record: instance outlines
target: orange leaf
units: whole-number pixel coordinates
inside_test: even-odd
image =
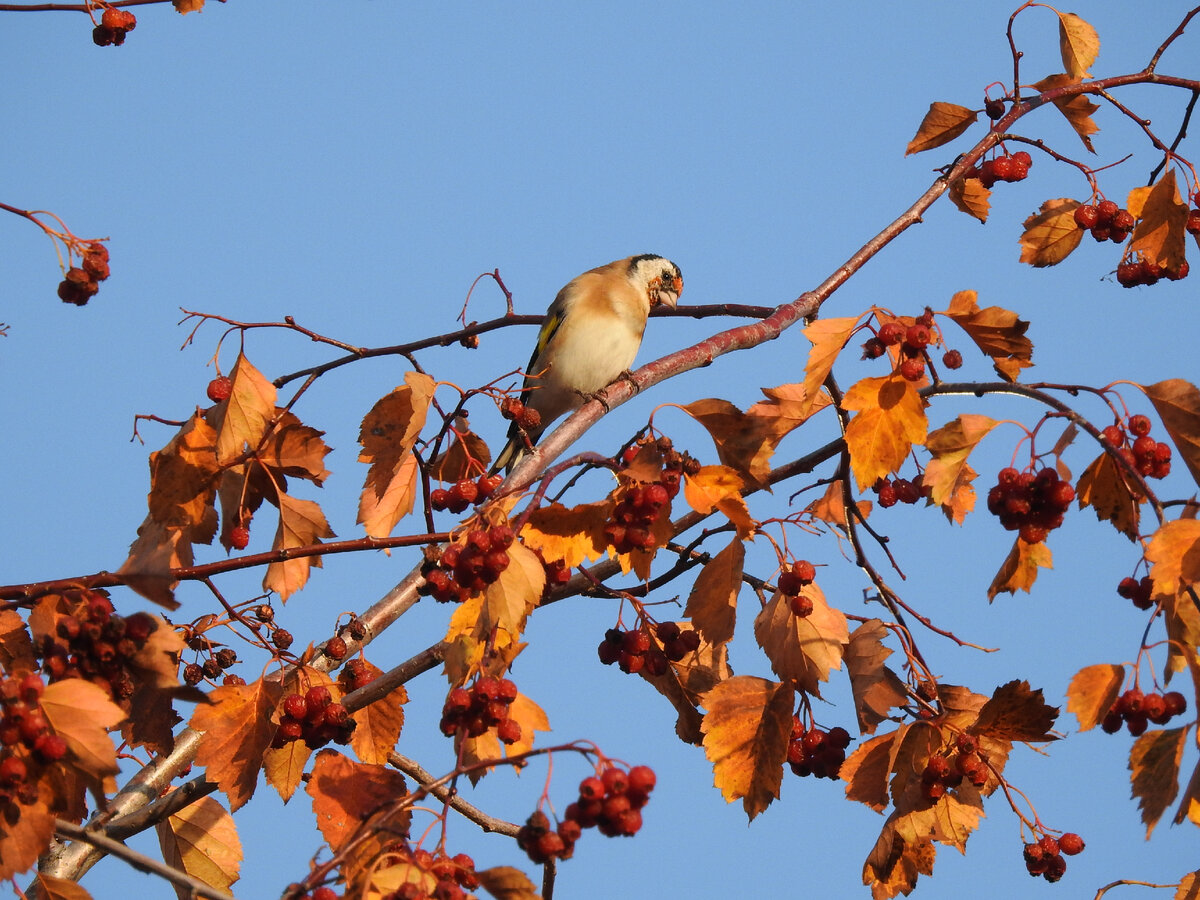
[[[819,682],[828,680],[829,672],[840,668],[844,649],[850,638],[845,615],[826,602],[823,592],[815,582],[803,587],[802,593],[813,601],[814,610],[804,618],[794,615],[785,596],[777,591],[755,619],[755,637],[771,662],[772,670],[780,677],[808,693],[820,697]]]
[[[284,804],[290,800],[303,779],[305,768],[313,751],[303,740],[287,741],[280,747],[273,746],[265,751],[263,759],[263,770],[267,783],[275,788]]]
[[[1046,705],[1041,689],[1031,689],[1028,682],[1014,680],[996,689],[991,697],[980,710],[978,718],[971,731],[981,736],[986,735],[994,739],[1004,741],[1037,742],[1057,740],[1050,732],[1060,709]]]
[[[409,372],[405,374],[405,385],[398,387],[375,403],[361,423],[359,439],[362,448],[358,460],[370,464],[360,500],[358,523],[368,525],[368,534],[378,537],[388,535],[398,520],[412,510],[415,493],[415,462],[410,453],[424,425],[436,383],[427,375]]]
[[[1075,80],[1092,76],[1086,71],[1094,62],[1098,55],[1100,44],[1098,33],[1091,25],[1074,13],[1059,13],[1059,38],[1062,61],[1068,75]]]
[[[335,751],[327,748],[318,751],[306,789],[313,802],[313,810],[319,830],[327,843],[336,852],[368,822],[376,829],[394,829],[394,833],[406,834],[410,813],[406,810],[397,809],[396,803],[408,794],[404,775],[386,767],[358,763]]]
[[[148,517],[138,529],[137,536],[130,547],[130,555],[118,570],[126,585],[149,600],[169,609],[176,609],[180,605],[173,597],[173,589],[178,582],[170,573],[173,568],[192,565],[193,559],[193,549],[181,530],[168,528]]]
[[[1095,152],[1090,136],[1100,130],[1090,118],[1100,107],[1083,94],[1077,94],[1070,97],[1056,99],[1052,101],[1078,135],[1088,151]],[[1076,83],[1080,80],[1064,73],[1050,75],[1032,86],[1041,93]]]
[[[1146,839],[1150,839],[1151,834],[1162,815],[1174,800],[1178,792],[1178,775],[1188,728],[1151,730],[1137,738],[1131,750],[1128,768],[1131,773],[1132,794],[1139,799],[1142,822],[1147,826]]]
[[[365,489],[361,492],[356,523],[364,526],[365,533],[372,537],[388,537],[399,521],[413,511],[417,494],[419,469],[415,455],[411,453],[403,457],[380,494],[371,489]]]
[[[909,895],[914,891],[920,874],[931,875],[936,855],[936,848],[932,841],[925,840],[914,843],[907,842],[897,834],[896,822],[893,817],[885,824],[875,846],[864,863],[862,879],[864,884],[870,887],[873,900],[886,900],[900,894]]]
[[[991,190],[983,185],[981,180],[976,177],[963,177],[952,182],[949,189],[949,196],[952,203],[961,211],[977,219],[981,222],[986,222],[990,211],[990,200]]]
[[[1180,824],[1187,819],[1196,825],[1200,825],[1200,764],[1199,762],[1193,772],[1175,815],[1173,819],[1173,824]],[[1200,900],[1200,893],[1187,895],[1187,900]],[[1200,883],[1195,887],[1200,892]]]
[[[1029,593],[1036,579],[1039,568],[1052,568],[1052,553],[1044,543],[1029,544],[1017,537],[1009,554],[988,589],[988,601],[994,600],[995,596],[1003,591],[1014,595],[1018,589]]]
[[[431,469],[431,476],[439,481],[448,483],[476,477],[486,470],[491,460],[491,453],[483,439],[469,430],[469,426],[465,417],[459,417],[455,423],[454,440],[449,449],[432,462]]]
[[[520,869],[504,866],[498,866],[476,872],[483,887],[498,900],[541,900],[536,887]]]
[[[253,795],[265,751],[269,748],[275,729],[270,717],[282,695],[282,688],[275,682],[260,680],[250,685],[220,685],[209,693],[210,704],[197,706],[190,723],[193,728],[204,733],[197,750],[197,764],[206,768],[206,774],[229,798],[231,813],[241,807]]]
[[[1137,539],[1140,511],[1139,507],[1140,499],[1127,482],[1123,473],[1108,453],[1102,453],[1080,476],[1076,488],[1080,507],[1091,506],[1099,519],[1110,521],[1118,531],[1124,534],[1132,541]]]
[[[1112,707],[1119,693],[1124,677],[1124,667],[1113,664],[1095,664],[1081,669],[1072,679],[1067,692],[1069,710],[1079,719],[1080,731],[1090,730],[1098,724]]]
[[[732,674],[728,664],[728,644],[715,645],[703,642],[698,649],[677,662],[671,662],[667,672],[660,676],[651,675],[644,666],[638,673],[663,695],[677,711],[676,734],[684,742],[697,745],[702,745],[702,717],[696,708],[703,694],[709,691]],[[661,648],[661,643],[650,631],[652,641]],[[675,623],[684,629],[691,624],[685,621]]]
[[[0,822],[0,879],[9,880],[33,867],[42,853],[47,850],[54,836],[56,814],[47,806],[51,791],[43,783],[32,803],[22,803],[19,796],[14,796],[8,803],[8,814],[13,819]]]
[[[1035,267],[1053,266],[1063,261],[1079,246],[1083,233],[1074,220],[1074,211],[1081,204],[1077,201],[1067,197],[1044,201],[1039,212],[1027,218],[1023,224],[1024,230],[1020,238],[1022,248],[1019,262],[1031,264]]]
[[[279,421],[257,456],[260,462],[289,476],[302,478],[321,486],[330,473],[324,466],[324,457],[332,450],[322,439],[324,432],[303,424],[292,412],[278,409]]]
[[[165,864],[225,893],[240,878],[240,864],[243,858],[241,845],[232,816],[213,797],[201,797],[171,816],[164,822],[157,823],[156,828]]]
[[[163,449],[150,454],[151,487],[148,497],[149,514],[156,522],[171,528],[183,529],[187,540],[193,543],[210,543],[217,529],[217,517],[215,508],[216,482],[219,470],[216,454],[216,431],[197,413],[183,425],[180,430]]]
[[[92,895],[78,883],[69,879],[53,877],[39,872],[37,878],[40,889],[37,895],[44,900],[91,900]]]
[[[933,102],[930,106],[917,131],[906,147],[905,155],[924,151],[946,144],[964,133],[970,126],[976,122],[978,113],[959,105],[943,102]]]
[[[511,756],[532,750],[535,740],[535,731],[547,732],[551,730],[546,713],[539,705],[526,695],[519,693],[517,698],[509,705],[508,716],[521,726],[521,735],[517,741],[509,745],[504,745],[504,755]]]
[[[846,428],[845,437],[853,471],[860,491],[869,488],[878,479],[895,471],[904,463],[913,444],[922,443],[926,438],[927,421],[922,400],[914,384],[894,374],[889,376],[866,378],[853,385],[844,396],[842,406],[849,411],[858,411]]]
[[[709,432],[722,463],[733,469],[748,482],[756,486],[763,486],[770,469],[769,461],[779,443],[766,420],[750,417],[733,404],[721,399],[703,399],[681,407]]]
[[[969,455],[983,438],[997,425],[997,421],[985,416],[973,414],[963,414],[928,435],[925,445],[934,458],[926,465],[923,484],[931,489],[932,502],[945,506],[953,501],[956,493],[962,488],[964,477],[971,468],[965,463]]]
[[[794,694],[790,686],[751,676],[734,676],[718,685],[703,696],[702,702],[707,711],[702,726],[706,756],[714,767],[714,783],[728,803],[741,798],[745,812],[751,820],[778,797],[791,729]]]
[[[521,532],[521,538],[527,547],[540,551],[547,562],[561,561],[570,569],[584,562],[591,562],[603,555],[607,542],[603,528],[615,504],[610,499],[568,508],[556,503],[543,506],[533,512]]]
[[[877,812],[882,812],[889,804],[888,782],[891,771],[892,751],[895,740],[901,732],[897,731],[877,736],[857,746],[839,769],[839,777],[847,782],[845,790],[847,799],[863,803]],[[906,724],[900,730],[908,730]]]
[[[925,805],[909,810],[898,809],[894,817],[898,834],[910,845],[916,845],[929,839],[955,847],[965,854],[965,845],[971,833],[978,828],[979,820],[983,815],[982,800],[977,790],[967,783],[946,793],[931,805]]]
[[[404,724],[404,708],[408,701],[408,694],[404,685],[400,685],[389,693],[352,713],[352,717],[357,724],[351,736],[351,746],[361,762],[368,764],[385,765],[391,752],[394,748]],[[382,670],[363,659],[365,670],[374,678],[382,674]]]
[[[839,479],[830,483],[822,497],[809,504],[804,511],[816,518],[842,528],[846,528],[846,508],[842,488],[843,482]],[[859,500],[854,503],[864,519],[868,517],[873,507],[871,501]]]
[[[733,637],[736,614],[736,603],[742,580],[745,549],[741,540],[736,537],[705,565],[696,579],[688,599],[684,615],[690,618],[705,641],[717,645],[727,643]]]
[[[527,615],[539,603],[545,584],[545,570],[534,552],[520,543],[513,543],[507,550],[510,562],[498,579],[486,587],[484,612],[488,626],[496,626],[514,636],[522,632]]]
[[[736,528],[738,539],[745,540],[750,538],[757,529],[758,523],[751,518],[746,501],[740,492],[745,482],[732,468],[725,466],[704,466],[694,475],[685,475],[683,486],[684,496],[689,505],[698,512],[706,514],[716,509],[723,513]]]
[[[181,14],[186,14],[189,12],[202,10],[206,0],[172,0],[175,10]]]
[[[862,624],[851,633],[844,651],[844,658],[852,689],[854,704],[860,731],[864,733],[874,733],[879,723],[887,719],[890,711],[908,701],[905,684],[884,662],[894,652],[882,643],[888,632],[880,620],[872,619]]]
[[[240,353],[231,374],[232,384],[230,397],[213,407],[213,424],[217,431],[216,451],[219,463],[228,463],[248,449],[255,449],[259,444],[276,412],[276,388]]]
[[[1150,572],[1156,594],[1167,594],[1173,596],[1183,588],[1200,582],[1200,519],[1180,519],[1166,523],[1153,534],[1146,549],[1146,558],[1152,565]]]
[[[116,750],[108,731],[126,718],[125,712],[110,700],[108,692],[93,683],[77,678],[68,678],[48,685],[41,699],[42,712],[56,733],[65,739],[73,757],[72,764],[84,772],[99,778],[117,774]]]
[[[1180,197],[1173,168],[1168,167],[1145,200],[1141,216],[1133,231],[1129,250],[1130,254],[1139,254],[1147,261],[1161,266],[1166,272],[1177,273],[1185,260],[1185,227],[1189,214],[1189,207]]]
[[[845,346],[860,320],[856,317],[819,319],[806,327],[802,333],[814,344],[806,362],[803,388],[809,407],[816,405],[818,398],[825,396],[822,387],[831,370],[837,357]]]
[[[306,546],[320,542],[321,538],[335,537],[317,502],[292,497],[287,494],[278,494],[279,522],[272,549],[276,551]],[[271,563],[263,579],[263,589],[278,593],[281,599],[285,600],[304,586],[308,579],[311,566],[321,566],[320,556],[294,558]]]
[[[1200,485],[1200,390],[1184,379],[1168,379],[1142,388],[1152,402],[1173,442],[1196,482]]]
[[[780,385],[776,387],[760,389],[767,399],[753,403],[745,413],[754,420],[764,420],[769,434],[782,438],[831,403],[829,395],[817,386],[811,394],[806,382]]]

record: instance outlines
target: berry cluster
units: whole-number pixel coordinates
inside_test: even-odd
[[[1031,471],[1020,472],[1009,466],[999,472],[997,484],[990,489],[987,500],[988,510],[999,518],[1005,530],[1018,530],[1021,539],[1030,545],[1045,540],[1049,532],[1061,526],[1066,511],[1076,495],[1070,482],[1062,481],[1054,468],[1048,467],[1035,474]]]
[[[293,741],[303,739],[309,748],[316,749],[331,741],[343,745],[348,743],[357,724],[342,704],[333,701],[328,685],[314,685],[304,694],[290,694],[284,698],[280,707],[283,711],[271,746],[277,749]]]
[[[1163,279],[1174,281],[1182,280],[1187,277],[1190,271],[1190,266],[1186,259],[1174,270],[1165,269],[1159,265],[1139,257],[1121,262],[1116,268],[1116,278],[1119,284],[1128,288],[1141,285],[1152,285]]]
[[[93,41],[97,46],[120,45],[124,43],[127,32],[134,30],[136,26],[136,17],[132,12],[125,10],[109,7],[103,10],[100,24],[93,29]]]
[[[1151,578],[1147,575],[1138,580],[1130,576],[1122,579],[1117,588],[1118,595],[1131,601],[1136,608],[1146,610],[1154,605],[1152,598],[1153,587]]]
[[[631,486],[616,505],[611,516],[604,529],[606,537],[617,553],[628,553],[635,549],[650,550],[657,544],[652,528],[663,509],[674,495],[664,482]],[[679,483],[677,478],[674,486],[677,493]]]
[[[953,756],[941,753],[931,756],[922,772],[921,782],[924,795],[929,801],[936,801],[949,789],[958,786],[965,779],[977,788],[986,785],[989,770],[978,753],[978,741],[972,734],[962,733],[957,736]]]
[[[61,301],[79,306],[85,305],[99,291],[99,282],[108,278],[110,273],[108,248],[99,241],[92,241],[87,244],[82,256],[81,266],[68,269],[63,280],[56,289]]]
[[[663,648],[656,647],[647,630],[639,628],[629,631],[613,628],[608,629],[598,648],[599,659],[606,665],[618,664],[621,670],[629,674],[635,674],[643,670],[649,675],[657,676],[666,674],[670,662],[678,662],[699,648],[701,642],[699,633],[692,629],[681,629],[675,622],[661,622],[655,628],[655,633]]]
[[[1047,881],[1053,883],[1061,879],[1066,869],[1066,862],[1062,854],[1075,855],[1083,851],[1085,844],[1081,837],[1075,833],[1067,832],[1057,839],[1046,833],[1039,841],[1024,845],[1023,854],[1027,870],[1032,877],[1042,876]]]
[[[419,594],[432,596],[439,602],[461,602],[495,582],[508,567],[510,560],[507,550],[515,541],[515,534],[510,526],[503,524],[486,528],[474,528],[469,531],[464,542],[447,545],[436,558],[427,558],[423,568],[425,583],[419,588]],[[432,547],[426,557],[431,557],[438,552]]]
[[[1084,204],[1076,208],[1073,215],[1076,225],[1081,229],[1090,231],[1094,239],[1099,242],[1110,241],[1117,243],[1123,243],[1134,226],[1136,221],[1132,214],[1126,209],[1120,208],[1116,201],[1104,200],[1096,204]]]
[[[986,160],[966,173],[965,177],[977,177],[985,187],[990,189],[997,181],[1010,183],[1025,180],[1032,165],[1032,159],[1029,153],[1024,150],[1010,155],[1006,154]],[[992,103],[1000,103],[999,109],[1003,116],[1003,104],[998,101],[988,101]]]
[[[220,676],[224,670],[229,668],[237,662],[236,651],[230,648],[222,648],[205,659],[203,664],[193,663],[185,665],[183,672],[183,679],[187,685],[196,685],[205,678],[214,680]]]
[[[541,416],[538,410],[528,407],[519,399],[506,396],[500,405],[500,411],[503,418],[513,421],[521,428],[528,431],[538,428],[541,424]]]
[[[808,596],[802,593],[803,588],[815,581],[815,568],[812,563],[806,560],[798,560],[789,568],[785,568],[780,574],[778,581],[778,587],[781,594],[787,598],[791,611],[798,617],[806,617],[812,613],[814,607],[812,599]]]
[[[39,704],[45,685],[41,675],[31,672],[22,676],[8,676],[0,680],[0,814],[7,814],[15,810],[10,804],[14,797],[27,805],[37,801],[37,791],[29,776],[30,753],[35,761],[42,763],[52,763],[62,759],[68,750],[64,738],[52,732]]]
[[[930,492],[923,483],[923,474],[911,480],[902,478],[890,479],[880,479],[872,488],[878,496],[879,505],[883,508],[890,508],[898,502],[909,504],[915,504],[923,497],[929,496]]]
[[[439,727],[443,734],[449,737],[460,733],[472,738],[480,736],[492,728],[496,729],[497,736],[504,744],[511,745],[521,739],[521,728],[519,722],[510,717],[510,707],[518,695],[517,687],[511,680],[484,676],[477,679],[469,690],[462,687],[451,688],[444,704]]]
[[[793,773],[801,777],[812,775],[818,778],[826,777],[832,779],[836,778],[845,759],[845,751],[850,742],[850,734],[838,725],[826,732],[814,726],[806,729],[798,715],[794,715],[787,753],[787,760]]]
[[[540,810],[533,813],[519,831],[517,837],[518,846],[526,852],[534,863],[543,864],[552,859],[569,859],[573,854],[574,846],[585,828],[595,827],[607,837],[635,835],[642,825],[642,812],[656,783],[656,774],[648,766],[634,766],[628,772],[611,764],[596,775],[587,777],[580,783],[578,799],[567,807],[564,818],[553,831],[548,818]]]
[[[1106,733],[1116,733],[1124,724],[1130,734],[1136,737],[1144,733],[1149,723],[1164,725],[1172,718],[1185,712],[1187,707],[1186,699],[1179,691],[1172,691],[1162,695],[1155,693],[1145,694],[1139,689],[1135,687],[1122,693],[1117,699],[1102,721],[1101,726]]]
[[[359,656],[347,662],[338,675],[339,684],[345,692],[349,693],[367,685],[373,681],[375,677],[371,672],[366,662]]]
[[[1102,430],[1103,439],[1115,448],[1127,462],[1143,476],[1161,479],[1170,474],[1172,453],[1170,445],[1157,441],[1149,435],[1152,425],[1151,421],[1147,416],[1138,414],[1129,417],[1125,427],[1119,422]],[[1132,438],[1132,442],[1128,441],[1127,432]]]
[[[54,634],[43,635],[36,650],[42,659],[42,669],[50,683],[67,678],[84,678],[104,688],[117,703],[130,699],[135,689],[135,682],[131,670],[132,662],[158,624],[152,616],[141,611],[126,618],[116,615],[111,601],[103,591],[80,591],[69,613],[58,620]]]
[[[907,380],[915,382],[921,380],[925,375],[928,348],[930,344],[940,343],[940,337],[934,330],[934,313],[927,306],[925,311],[915,318],[913,325],[906,326],[898,321],[890,321],[881,325],[873,336],[863,344],[863,359],[875,359],[884,356],[890,347],[898,347],[897,360],[895,371]],[[942,359],[948,368],[959,368],[962,364],[961,352],[948,350]]]
[[[436,885],[428,891],[418,882],[409,881],[395,890],[382,895],[381,900],[466,900],[468,891],[478,888],[480,884],[473,859],[465,853],[457,854],[453,857],[442,855],[436,857],[428,851],[420,848],[410,852],[406,848],[405,853],[411,860],[412,864],[429,873],[436,881]],[[318,900],[314,891],[313,900]]]
[[[482,474],[476,479],[462,479],[456,482],[449,488],[438,488],[431,491],[429,497],[430,506],[435,511],[447,510],[455,514],[461,513],[470,506],[479,504],[487,500],[503,481],[503,476],[496,474],[492,475]]]

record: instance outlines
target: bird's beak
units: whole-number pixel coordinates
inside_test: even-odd
[[[672,308],[676,307],[677,301],[682,291],[683,283],[681,277],[674,277],[659,283],[652,292],[653,305],[660,305]]]

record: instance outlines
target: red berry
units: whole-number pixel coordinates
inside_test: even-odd
[[[1000,156],[991,160],[992,166],[992,171],[996,179],[1002,181],[1012,181],[1014,173],[1014,165],[1011,157],[1005,156]]]
[[[1078,227],[1085,230],[1090,229],[1097,225],[1100,219],[1100,215],[1096,206],[1089,204],[1083,204],[1075,209],[1074,214],[1074,220]]]
[[[1111,224],[1120,207],[1113,201],[1105,199],[1097,204],[1098,222],[1104,225]]]
[[[227,376],[220,376],[210,381],[207,390],[207,395],[210,400],[215,403],[221,402],[231,397],[233,381]]]
[[[347,646],[345,640],[338,636],[334,636],[327,641],[324,647],[324,654],[331,659],[338,661],[344,658],[347,652]]]
[[[1151,420],[1145,415],[1138,414],[1130,417],[1128,421],[1128,428],[1129,432],[1138,437],[1149,434],[1152,426]]]
[[[1124,429],[1119,424],[1110,425],[1103,429],[1102,436],[1108,443],[1115,447],[1122,447],[1125,445],[1126,437]]]
[[[315,711],[324,709],[332,700],[331,693],[328,686],[324,685],[315,685],[310,687],[304,696],[308,707],[309,716]]]
[[[903,378],[909,381],[914,382],[921,380],[924,376],[925,372],[925,363],[923,358],[919,357],[912,357],[903,360],[899,367],[899,372]]]
[[[499,722],[496,728],[498,739],[506,745],[510,745],[518,742],[521,738],[522,731],[520,725],[515,719],[509,718],[505,718]]]
[[[1136,220],[1128,210],[1124,209],[1120,209],[1114,215],[1112,219],[1112,228],[1128,232],[1133,229]]]
[[[45,762],[55,762],[62,759],[67,751],[67,741],[62,737],[55,734],[43,733],[36,740],[33,747],[34,754]]]
[[[810,615],[814,609],[814,602],[810,597],[804,594],[799,594],[789,598],[789,607],[793,614],[800,618],[804,618]]]
[[[878,339],[886,346],[891,346],[900,343],[904,338],[906,331],[905,327],[898,322],[893,321],[881,325],[877,334]]]
[[[793,564],[792,571],[803,585],[811,583],[815,580],[815,568],[812,563],[806,560],[799,560]]]
[[[956,349],[947,350],[943,357],[943,364],[947,369],[954,370],[960,368],[963,364],[963,358],[961,352]]]
[[[628,776],[628,786],[631,791],[637,791],[643,793],[648,793],[652,791],[656,785],[656,776],[654,772],[650,767],[643,765],[639,765],[630,769]]]
[[[625,793],[628,787],[628,774],[623,770],[614,766],[610,766],[603,771],[600,776],[607,796],[612,796]]]
[[[1076,833],[1068,832],[1058,838],[1058,848],[1064,854],[1073,856],[1083,851],[1085,847],[1085,843],[1081,837]]]
[[[585,799],[599,799],[604,797],[605,793],[605,786],[603,781],[599,778],[595,776],[590,776],[582,780],[579,786],[579,797]]]
[[[1185,227],[1188,232],[1194,235],[1200,234],[1200,208],[1193,208],[1189,213]]]
[[[250,532],[245,526],[239,525],[230,530],[228,536],[228,540],[231,547],[236,550],[244,550],[248,545],[250,537]]]
[[[914,324],[906,330],[904,343],[908,346],[916,350],[922,350],[930,343],[931,337],[930,329],[924,325]]]

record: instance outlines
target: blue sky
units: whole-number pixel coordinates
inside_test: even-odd
[[[170,439],[167,429],[143,426],[146,447],[129,440],[135,412],[182,419],[203,399],[218,329],[208,325],[184,352],[180,307],[259,322],[294,316],[302,325],[351,343],[377,347],[449,330],[475,276],[499,268],[520,312],[539,312],[577,272],[632,253],[661,252],[683,268],[686,303],[784,303],[818,283],[918,196],[955,148],[904,158],[903,149],[933,99],[979,106],[987,83],[1011,79],[1006,3],[910,3],[414,4],[377,1],[332,4],[231,1],[182,18],[165,6],[138,7],[138,28],[121,48],[95,48],[81,13],[0,14],[5,120],[3,203],[55,211],[82,237],[110,236],[113,275],[86,309],[63,306],[53,292],[60,277],[49,240],[18,217],[1,217],[0,296],[3,450],[0,564],[6,584],[118,567],[145,513],[146,453]],[[617,613],[607,601],[562,602],[534,616],[515,680],[546,709],[558,739],[592,738],[612,755],[656,768],[660,783],[637,839],[585,838],[561,870],[556,898],[780,896],[801,890],[837,897],[867,896],[858,875],[883,819],[841,797],[841,784],[785,777],[782,799],[751,825],[714,790],[703,753],[674,739],[670,708],[643,683],[593,662],[595,645]],[[967,287],[1031,320],[1038,380],[1081,383],[1195,379],[1196,286],[1188,281],[1127,292],[1108,279],[1118,250],[1088,242],[1060,268],[1038,271],[1017,265],[1019,224],[1047,197],[1084,196],[1084,179],[1041,158],[1024,184],[998,186],[986,227],[942,203],[832,298],[824,315],[854,315],[874,303],[911,315]],[[945,680],[985,692],[1015,677],[1027,678],[1057,704],[1078,667],[1133,659],[1145,621],[1113,589],[1137,562],[1134,548],[1083,510],[1050,538],[1056,565],[1028,595],[986,603],[985,589],[1008,549],[1008,538],[985,512],[952,529],[936,512],[897,507],[878,517],[907,573],[903,596],[946,628],[1003,651],[985,656],[925,637],[926,656]],[[996,796],[965,857],[946,847],[916,897],[1088,896],[1117,877],[1172,882],[1197,865],[1195,832],[1163,824],[1148,845],[1128,792],[1128,737],[1073,733],[1043,756],[1018,748],[1006,771],[1052,827],[1081,832],[1089,846],[1054,888],[1024,874],[1016,819]],[[328,436],[332,476],[319,498],[337,534],[351,538],[363,468],[354,461],[360,416],[403,378],[404,361],[388,357],[344,368],[317,383],[296,411]],[[801,380],[807,343],[796,329],[756,352],[727,357],[634,399],[589,434],[589,446],[611,448],[660,404],[720,395],[745,408],[766,387]],[[284,811],[265,786],[238,820],[247,855],[238,896],[272,896],[301,875],[320,841],[300,796]],[[365,608],[410,569],[412,556],[332,558],[281,614],[299,641],[323,640],[340,611]],[[1175,1],[1136,12],[1126,3],[1081,0],[1074,10],[1097,27],[1103,43],[1095,75],[1139,69],[1188,7]],[[485,335],[478,350],[447,349],[420,357],[434,376],[466,387],[486,382],[526,362],[531,328]],[[1135,158],[1102,175],[1102,188],[1121,199],[1157,162],[1135,129],[1103,109],[1096,144],[1104,164],[1135,150]],[[451,761],[435,722],[445,682],[416,682],[401,747],[434,771]],[[323,349],[296,336],[257,331],[246,339],[248,357],[271,377],[329,357]],[[385,669],[442,635],[446,609],[421,607],[367,651]],[[475,798],[498,815],[521,820],[533,807],[545,770],[486,778]],[[1033,9],[1017,22],[1029,81],[1059,69],[1054,15]],[[821,581],[832,602],[859,613],[865,580],[826,538],[805,551],[830,564]],[[108,860],[83,881],[95,897],[168,896],[166,886]],[[724,321],[652,320],[639,361],[693,344]],[[453,821],[448,844],[484,866],[521,861],[514,847]],[[1187,96],[1139,88],[1120,95],[1171,138]],[[705,462],[716,462],[710,443],[682,414],[662,409],[655,422]],[[1078,140],[1049,108],[1021,125],[1064,153],[1083,157]],[[748,595],[732,663],[741,674],[770,674],[752,643]],[[974,461],[984,483],[1011,454],[1016,430],[990,438]],[[990,401],[972,407],[940,402],[930,413],[940,423],[963,411],[1031,418],[1031,407]],[[799,455],[830,437],[832,422],[813,423],[784,442],[780,454]],[[1165,58],[1159,70],[1194,76],[1195,36],[1188,33]],[[846,680],[835,675],[823,721],[851,726]],[[483,320],[504,310],[500,292],[482,283],[468,317]],[[552,798],[564,807],[583,769],[557,763]],[[504,424],[480,403],[472,422],[495,442]],[[200,587],[182,588],[183,614],[199,615],[208,600]],[[227,596],[253,596],[257,578],[223,579]],[[1081,445],[1067,459],[1078,474],[1094,453]],[[1169,481],[1171,497],[1192,491],[1182,470]],[[265,549],[272,527],[260,521],[251,548]],[[120,610],[143,608],[136,596],[116,591]],[[991,375],[971,352],[974,378]],[[842,381],[872,371],[850,364]],[[1137,412],[1149,405],[1125,388]]]

